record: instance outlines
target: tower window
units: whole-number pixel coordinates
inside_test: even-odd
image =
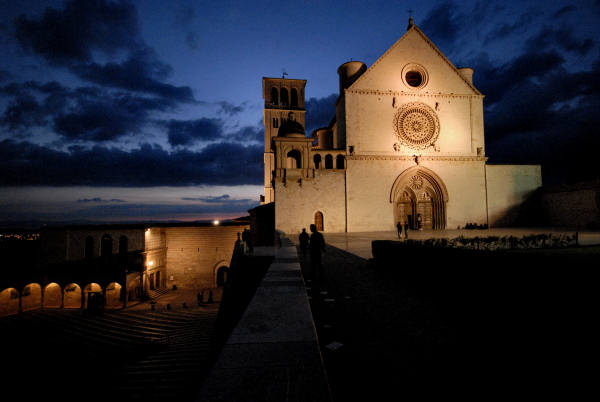
[[[271,104],[274,105],[278,105],[279,103],[278,91],[277,88],[272,88],[271,91]]]
[[[282,88],[281,91],[281,103],[280,101],[281,106],[287,106],[289,103],[289,99],[288,92],[286,88]]]
[[[292,87],[291,92],[291,106],[293,107],[297,107],[298,105],[298,93],[296,89]]]
[[[274,117],[273,120],[273,126],[274,128],[278,128],[279,126],[279,122],[278,118]]]

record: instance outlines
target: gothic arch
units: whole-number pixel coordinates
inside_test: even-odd
[[[407,219],[411,226],[415,224],[415,216],[419,214],[423,217],[425,228],[438,229],[444,229],[446,226],[446,205],[449,199],[447,190],[444,183],[438,175],[429,169],[421,166],[415,166],[405,170],[397,177],[392,186],[389,197],[389,202],[394,205],[394,226],[399,221]]]

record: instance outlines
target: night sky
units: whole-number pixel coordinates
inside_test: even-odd
[[[337,66],[351,59],[371,64],[406,32],[408,15],[456,66],[474,68],[474,84],[485,96],[485,132],[488,163],[541,163],[545,185],[598,179],[600,143],[600,1],[340,1],[173,1],[155,0],[128,2],[102,0],[62,1],[0,1],[0,221],[56,221],[199,220],[242,216],[258,203],[263,178],[262,76],[307,79],[307,133],[331,121],[338,89]]]

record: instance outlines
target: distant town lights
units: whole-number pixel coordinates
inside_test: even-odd
[[[218,220],[213,220],[213,225],[215,225],[215,226],[220,224],[220,221]]]

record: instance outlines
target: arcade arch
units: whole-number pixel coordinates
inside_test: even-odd
[[[43,308],[60,308],[62,304],[62,291],[61,286],[54,282],[46,285],[44,289]]]
[[[42,304],[42,289],[40,285],[36,283],[32,283],[25,286],[21,294],[21,311],[28,311],[37,309],[41,308]]]

